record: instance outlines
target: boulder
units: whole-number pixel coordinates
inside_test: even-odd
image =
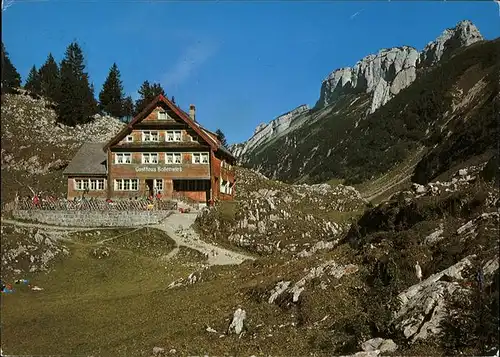
[[[233,318],[229,327],[228,332],[229,333],[234,333],[238,335],[243,331],[244,323],[245,318],[246,320],[246,311],[240,308],[238,308],[234,313]]]

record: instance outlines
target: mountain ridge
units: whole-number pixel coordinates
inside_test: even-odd
[[[482,79],[489,83],[495,78],[489,73],[496,70],[494,58],[498,40],[486,41],[470,21],[460,21],[454,29],[447,29],[435,40],[428,43],[421,53],[408,46],[378,51],[378,55],[368,55],[354,66],[355,72],[346,67],[331,72],[323,82],[320,99],[314,108],[289,118],[286,130],[276,130],[276,121],[267,124],[279,133],[273,135],[270,129],[267,136],[260,134],[256,141],[254,136],[247,141],[230,147],[242,165],[259,170],[268,177],[289,182],[319,183],[334,179],[347,179],[350,184],[362,183],[388,171],[392,167],[423,147],[431,151],[442,131],[445,139],[445,127],[452,132],[460,119],[458,112],[476,111],[475,106],[480,93],[473,94],[469,92],[476,82]],[[489,94],[494,88],[489,84],[477,89],[490,99],[478,105],[488,106],[493,98]],[[374,73],[368,63],[367,58],[378,63],[379,72]],[[353,73],[372,73],[371,77],[354,76]],[[446,70],[452,74],[452,78],[447,78]],[[464,82],[472,82],[463,87]],[[383,63],[382,58],[390,59]],[[260,124],[260,133],[264,132]],[[384,156],[387,151],[388,161]]]
[[[402,90],[410,85],[417,78],[417,72],[435,64],[445,55],[449,53],[447,44],[452,47],[462,47],[484,39],[477,28],[470,20],[462,20],[454,28],[446,29],[434,40],[429,42],[421,52],[410,46],[402,46],[379,50],[376,54],[370,54],[357,61],[353,67],[343,67],[330,72],[322,82],[319,99],[310,111],[317,111],[327,107],[344,95],[362,93],[373,94],[370,107],[366,110],[366,114],[371,114],[384,105]],[[242,159],[242,163],[246,163],[244,156],[276,137],[274,133],[283,131],[292,125],[293,121],[304,112],[300,112],[290,118],[285,125],[284,129],[280,129],[279,116],[271,121],[267,125],[259,124],[250,138],[244,142],[231,145],[230,149],[236,157]]]

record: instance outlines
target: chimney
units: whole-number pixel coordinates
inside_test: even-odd
[[[190,104],[189,115],[192,120],[196,122],[196,111],[195,106],[194,104]]]

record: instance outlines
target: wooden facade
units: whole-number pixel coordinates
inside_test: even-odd
[[[235,176],[234,172],[235,158],[221,144],[217,136],[197,123],[195,119],[194,105],[190,109],[190,116],[161,94],[142,112],[135,117],[123,130],[107,143],[98,147],[94,144],[85,146],[77,153],[65,172],[68,179],[68,198],[80,197],[84,191],[87,197],[93,197],[113,199],[133,199],[159,195],[166,199],[185,197],[198,202],[207,202],[233,199],[235,194]],[[85,160],[92,161],[83,166]],[[101,173],[103,164],[106,169]]]

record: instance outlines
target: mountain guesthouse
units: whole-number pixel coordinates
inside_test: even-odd
[[[79,150],[64,171],[68,183],[67,198],[72,199],[83,196],[114,200],[147,197],[160,195],[165,199],[174,199],[182,196],[201,203],[233,199],[235,192],[235,174],[234,167],[236,159],[221,143],[217,135],[201,126],[195,119],[195,105],[190,105],[189,115],[163,95],[159,95],[123,129],[107,143],[85,143]]]

